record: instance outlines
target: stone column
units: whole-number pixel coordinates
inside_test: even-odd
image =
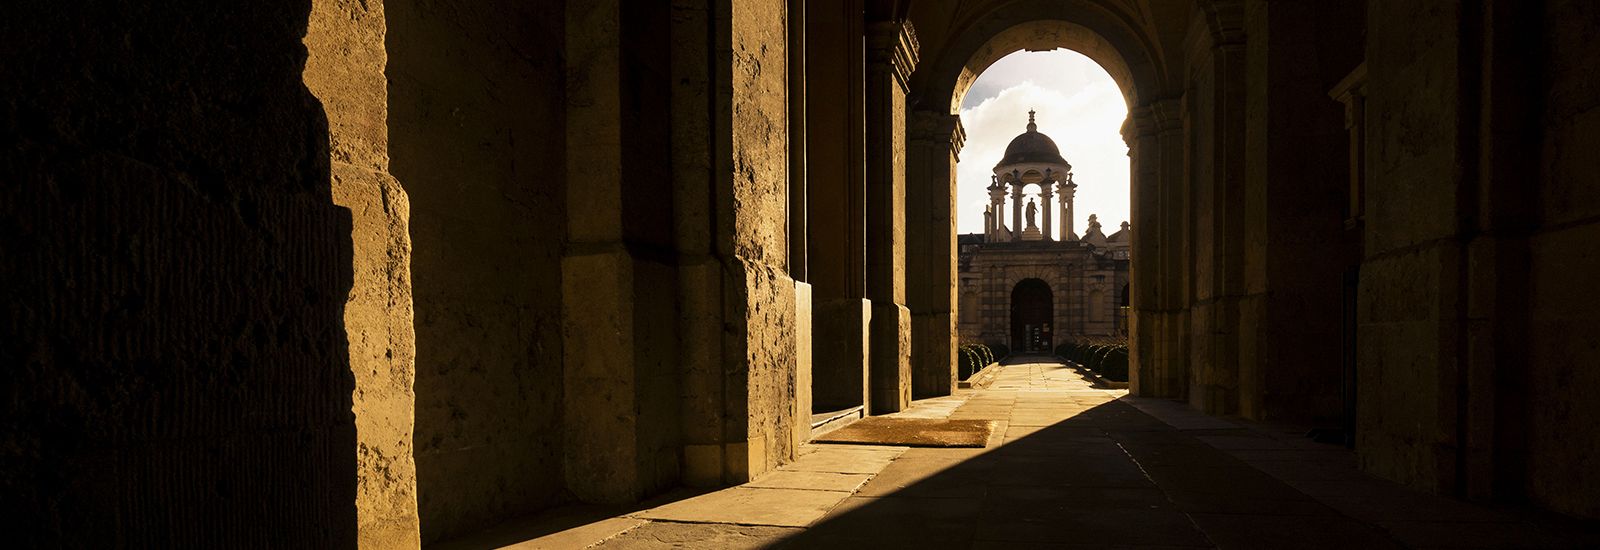
[[[1133,236],[1132,247],[1133,261],[1130,267],[1132,321],[1130,329],[1130,393],[1147,397],[1182,397],[1187,377],[1187,282],[1185,230],[1188,214],[1183,170],[1185,157],[1182,114],[1179,100],[1170,99],[1155,102],[1130,110],[1129,123],[1124,128],[1132,167],[1131,204],[1134,224],[1141,227],[1141,232]]]
[[[1197,193],[1189,204],[1192,218],[1193,292],[1189,304],[1192,345],[1189,349],[1193,369],[1189,378],[1189,404],[1199,410],[1218,415],[1239,413],[1241,394],[1251,391],[1256,380],[1240,375],[1241,304],[1246,291],[1244,280],[1247,240],[1245,236],[1245,124],[1246,120],[1245,39],[1242,24],[1244,2],[1237,0],[1216,1],[1209,7],[1211,23],[1211,70],[1213,91],[1211,101],[1188,104],[1198,118],[1191,126],[1197,135],[1215,135],[1209,157],[1200,161],[1212,164],[1209,179],[1191,187]]]
[[[1048,182],[1041,182],[1040,201],[1040,211],[1042,215],[1041,234],[1043,240],[1051,240],[1052,214],[1051,202],[1052,192]]]
[[[1014,226],[1011,231],[1011,241],[1021,241],[1022,232],[1025,228],[1022,224],[1022,202],[1024,185],[1019,181],[1013,180],[1011,184],[1013,188],[1012,193],[1013,205],[1013,219],[1012,223]]]
[[[1062,219],[1060,226],[1060,241],[1065,242],[1072,240],[1073,226],[1073,207],[1076,185],[1071,182],[1071,174],[1069,173],[1067,182],[1057,182],[1057,192],[1060,196],[1059,202]]]
[[[908,231],[907,283],[908,305],[912,314],[912,396],[918,398],[949,395],[955,386],[956,370],[956,243],[955,212],[957,156],[965,138],[958,116],[936,111],[915,111],[908,123],[909,142],[907,159]]]
[[[914,32],[909,22],[883,21],[869,24],[867,31],[867,57],[865,91],[866,108],[867,228],[867,295],[872,302],[872,318],[870,322],[869,414],[882,414],[902,410],[910,401],[910,312],[906,305],[906,213],[905,162],[906,144],[905,123],[908,80],[916,62],[918,47]]]
[[[1192,244],[1189,240],[1192,194],[1186,182],[1186,137],[1184,133],[1185,116],[1180,100],[1169,100],[1155,104],[1158,128],[1152,153],[1158,165],[1155,174],[1160,206],[1157,215],[1164,225],[1164,232],[1159,236],[1161,254],[1158,266],[1153,266],[1150,275],[1157,279],[1156,306],[1161,312],[1159,365],[1161,397],[1183,397],[1187,391],[1190,333],[1188,305],[1190,301],[1192,273]]]
[[[1006,195],[1006,191],[1003,185],[999,183],[997,178],[993,178],[993,183],[989,188],[991,203],[991,210],[993,214],[993,224],[990,232],[986,239],[989,242],[995,242],[999,240],[999,231],[1005,223],[1004,208]]]
[[[863,20],[857,15],[862,8],[859,0],[848,0],[843,8],[808,2],[806,25],[806,93],[810,104],[829,106],[825,109],[807,109],[807,208],[813,218],[827,222],[808,225],[808,282],[812,285],[813,371],[813,412],[832,412],[864,405],[868,401],[867,384],[870,306],[865,293],[866,199],[863,157],[865,139],[863,89],[864,56],[858,45],[864,40]]]
[[[585,31],[566,33],[566,97],[570,102],[566,115],[567,173],[594,184],[568,187],[565,196],[566,245],[561,258],[562,303],[584,306],[562,308],[563,451],[566,486],[580,502],[630,502],[676,482],[677,471],[664,471],[661,461],[666,459],[677,470],[677,404],[645,400],[645,383],[664,380],[677,371],[676,287],[663,284],[675,269],[659,256],[642,253],[640,227],[654,234],[673,230],[665,210],[628,198],[622,166],[634,161],[665,170],[660,158],[647,153],[659,135],[629,129],[630,116],[644,116],[628,106],[637,104],[638,88],[622,85],[632,56],[649,45],[626,42],[620,29],[627,6],[614,0],[567,12],[566,28]]]

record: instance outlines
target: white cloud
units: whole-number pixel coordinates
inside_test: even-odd
[[[1126,116],[1126,106],[1118,86],[1096,63],[1076,52],[1058,50],[1051,52],[1021,52],[1002,58],[981,75],[966,98],[960,116],[967,135],[958,166],[957,224],[961,233],[981,233],[991,171],[1013,137],[1025,131],[1028,110],[1037,110],[1038,130],[1052,138],[1073,168],[1078,189],[1075,202],[1075,229],[1082,235],[1089,215],[1097,213],[1108,234],[1118,229],[1120,222],[1129,218],[1129,158],[1119,130]]]

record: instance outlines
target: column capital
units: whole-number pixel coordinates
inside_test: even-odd
[[[958,156],[966,138],[965,130],[961,123],[959,115],[942,113],[930,110],[915,110],[910,113],[907,123],[908,138],[915,141],[929,141],[947,144],[952,154]]]
[[[1140,138],[1153,137],[1159,134],[1179,131],[1182,127],[1182,96],[1149,101],[1131,109],[1122,130],[1125,141],[1131,142]]]
[[[919,59],[919,44],[912,24],[908,21],[882,21],[869,24],[866,30],[867,62],[877,70],[887,70],[893,74],[902,92],[909,91],[909,79]]]
[[[1205,0],[1200,3],[1212,41],[1212,48],[1230,50],[1241,49],[1246,39],[1244,28],[1244,8],[1242,0]]]
[[[1366,65],[1364,61],[1329,91],[1329,97],[1345,105],[1345,129],[1355,128],[1365,99],[1367,71]]]
[[[1056,187],[1056,192],[1061,196],[1068,199],[1072,198],[1075,194],[1077,185],[1075,183],[1067,182],[1057,182]]]

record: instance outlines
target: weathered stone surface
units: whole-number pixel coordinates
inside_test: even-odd
[[[811,438],[812,429],[810,421],[813,408],[813,361],[812,290],[809,284],[795,282],[794,337],[795,349],[794,353],[795,361],[794,394],[791,417],[792,448],[796,449]]]
[[[351,210],[353,286],[344,312],[351,367],[356,383],[352,408],[356,416],[358,480],[356,499],[359,545],[368,549],[420,545],[413,435],[414,420],[415,334],[413,327],[408,197],[401,184],[389,175],[388,93],[386,80],[385,15],[381,6],[334,0],[314,2],[305,38],[308,54],[305,82],[327,111],[334,202]]]
[[[1600,26],[1600,10],[1584,2],[1567,0],[1545,3],[1541,20],[1546,51],[1551,52],[1543,70],[1546,80],[1535,92],[1549,90],[1545,103],[1541,184],[1538,202],[1543,230],[1529,239],[1529,296],[1526,301],[1528,350],[1526,387],[1502,382],[1496,386],[1531,414],[1508,420],[1503,433],[1526,433],[1527,478],[1525,490],[1532,501],[1565,513],[1586,518],[1600,518],[1600,478],[1592,466],[1600,461],[1600,403],[1585,389],[1600,387],[1600,372],[1592,367],[1600,358],[1600,344],[1593,335],[1600,331],[1600,298],[1590,282],[1600,278],[1600,259],[1594,244],[1600,236],[1600,187],[1592,155],[1585,154],[1600,138],[1600,71],[1592,61],[1600,51],[1600,43],[1591,38]],[[1507,188],[1525,193],[1517,178],[1505,178]],[[1519,268],[1513,255],[1505,272],[1515,274]],[[1522,151],[1512,149],[1504,154],[1516,158]],[[1523,397],[1513,393],[1523,388],[1529,393]]]
[[[874,302],[870,323],[869,384],[870,398],[867,409],[868,414],[886,414],[900,411],[911,403],[911,313],[906,307],[890,302]]]
[[[820,472],[866,474],[875,474],[906,450],[902,447],[888,447],[853,445],[812,445],[808,452],[799,455],[795,461],[782,467],[783,471]]]
[[[830,412],[865,405],[868,401],[868,374],[872,304],[868,300],[846,298],[834,300],[819,299],[813,303],[813,411],[818,412]]]
[[[306,64],[311,2],[230,6],[112,2],[81,10],[40,2],[11,6],[0,27],[10,45],[0,64],[0,134],[7,145],[0,153],[0,274],[6,306],[0,316],[0,364],[7,366],[0,445],[0,489],[13,513],[6,521],[8,545],[23,547],[221,547],[225,546],[352,547],[377,515],[404,520],[405,463],[404,420],[378,399],[405,396],[406,335],[387,332],[403,322],[405,290],[395,292],[397,317],[347,331],[347,320],[372,314],[369,283],[391,276],[401,262],[368,261],[404,242],[403,218],[363,211],[361,232],[353,233],[352,194],[380,188],[386,179],[370,154],[356,160],[361,180],[334,184],[332,135],[356,137],[381,125],[381,106],[350,97],[364,112],[337,121],[366,128],[330,130],[330,119],[309,87],[337,69]],[[387,431],[378,450],[394,461],[395,485],[376,472],[360,473],[359,437]],[[369,95],[381,57],[354,46],[352,86]],[[350,31],[352,41],[369,46],[383,22],[362,12]],[[363,383],[396,375],[399,380],[356,405],[357,375]],[[352,269],[370,264],[354,288]],[[361,237],[361,259],[354,259],[353,234]],[[319,29],[312,46],[334,42]],[[358,429],[354,406],[368,423]],[[339,151],[365,149],[345,141]],[[391,359],[378,349],[397,346]]]
[[[831,491],[736,487],[680,501],[634,514],[637,518],[693,522],[716,522],[793,527],[804,527],[819,519],[836,505],[849,496],[849,492]]]
[[[417,496],[424,542],[488,526],[562,501],[560,406],[562,402],[561,267],[565,165],[562,132],[567,112],[561,104],[563,64],[558,54],[564,38],[562,5],[492,4],[469,9],[462,3],[389,2],[385,8],[391,170],[410,198],[411,270],[415,291],[417,354],[416,430]]]
[[[769,548],[800,531],[795,528],[721,524],[707,524],[659,522],[651,522],[591,547],[601,550],[692,548],[746,549],[753,550]]]
[[[843,473],[793,470],[780,469],[766,473],[755,480],[742,485],[746,487],[757,488],[804,489],[854,492],[872,476],[865,473]]]

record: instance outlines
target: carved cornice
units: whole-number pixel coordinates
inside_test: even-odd
[[[1349,129],[1354,127],[1357,122],[1356,117],[1361,113],[1361,106],[1366,94],[1366,85],[1367,73],[1366,65],[1364,61],[1329,91],[1329,97],[1345,105],[1345,127]]]
[[[1211,36],[1213,48],[1227,50],[1231,50],[1242,47],[1246,39],[1244,28],[1244,9],[1242,0],[1208,0],[1201,3],[1201,9],[1205,12],[1207,26]]]
[[[908,139],[915,141],[931,141],[945,144],[949,147],[952,154],[958,156],[966,138],[964,128],[961,123],[959,115],[946,114],[925,110],[911,111],[907,121]]]
[[[1130,109],[1127,120],[1122,130],[1125,141],[1131,142],[1139,138],[1150,137],[1163,133],[1182,130],[1182,102],[1177,97],[1153,101]]]
[[[1163,133],[1181,130],[1183,125],[1183,106],[1181,98],[1168,98],[1149,103],[1157,130]]]
[[[919,46],[915,32],[909,21],[885,22],[870,23],[867,29],[867,61],[877,70],[886,70],[893,74],[902,92],[909,91],[909,79],[918,61]]]

